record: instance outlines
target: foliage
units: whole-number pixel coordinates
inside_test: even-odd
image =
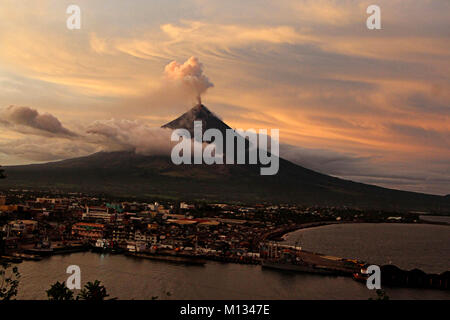
[[[49,300],[55,300],[59,301],[66,300],[74,300],[74,292],[67,288],[64,282],[60,283],[58,280],[56,283],[52,285],[50,289],[46,291]]]
[[[76,297],[76,300],[101,301],[110,296],[107,293],[106,289],[98,279],[93,282],[88,282]],[[66,284],[63,282],[61,283],[57,281],[56,283],[52,285],[50,289],[46,291],[49,300],[75,300],[73,291],[67,288]]]
[[[158,300],[159,298],[159,296],[153,296],[152,295],[151,300]],[[169,298],[172,294],[171,292],[167,291],[166,294]]]
[[[106,288],[102,285],[101,285],[99,280],[95,280],[94,282],[88,282],[77,297],[77,300],[84,300],[99,301],[103,300],[110,295],[108,294],[107,293]]]
[[[372,298],[369,298],[369,300],[389,300],[389,297],[384,290],[380,289],[377,289],[376,291],[377,297],[376,299]]]
[[[0,276],[0,300],[11,300],[17,295],[20,276],[20,274],[17,267],[15,266],[12,267],[10,263],[1,263]]]

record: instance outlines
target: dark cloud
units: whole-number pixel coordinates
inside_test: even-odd
[[[324,116],[318,116],[312,115],[307,118],[321,125],[328,125],[332,127],[342,128],[347,129],[364,129],[365,127],[359,123],[348,121],[344,119],[338,117]]]
[[[422,144],[434,146],[448,150],[450,149],[450,131],[439,131],[432,129],[409,125],[395,123],[391,123],[386,125],[386,126],[396,139],[400,140],[404,139],[410,141],[414,141]]]
[[[304,148],[286,144],[280,144],[280,156],[292,162],[302,166],[322,173],[331,175],[346,179],[390,188],[420,192],[446,195],[450,193],[450,174],[448,160],[442,159],[437,154],[436,156],[430,155],[425,159],[411,163],[406,167],[404,162],[393,163],[379,156],[366,157],[362,157],[352,154],[344,153],[331,150]]]
[[[83,156],[91,154],[101,150],[100,147],[81,141],[72,140],[70,144],[64,139],[49,139],[45,137],[31,136],[22,139],[0,142],[0,153],[33,162],[41,162],[61,160],[71,158]]]
[[[310,169],[324,173],[339,176],[343,176],[365,170],[367,169],[368,163],[372,158],[368,157],[359,157],[355,155],[328,150],[304,148],[286,144],[280,144],[280,156],[290,161]]]
[[[40,135],[45,135],[69,137],[74,137],[78,136],[77,134],[64,127],[56,117],[48,113],[41,114],[35,109],[29,107],[17,106],[12,105],[4,109],[0,113],[1,118],[0,123],[1,124],[11,129],[24,133],[34,133]]]
[[[170,155],[172,145],[170,137],[171,137],[172,130],[156,127],[151,127],[138,121],[126,120],[116,120],[112,120],[96,121],[89,126],[87,132],[89,135],[87,138],[90,142],[101,146],[106,150],[130,150],[140,154],[149,155]]]
[[[440,97],[439,93],[441,89],[438,87],[434,87],[432,91],[433,91],[434,95],[428,95],[421,93],[414,93],[409,95],[405,100],[408,107],[417,111],[437,113],[443,115],[450,116],[450,107],[448,101],[444,101],[446,97]]]

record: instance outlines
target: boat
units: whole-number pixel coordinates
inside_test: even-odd
[[[53,253],[53,249],[51,248],[33,248],[25,250],[26,252],[26,253],[39,255],[40,256],[44,256],[51,255]]]
[[[47,239],[36,243],[35,242],[34,248],[32,248],[24,250],[26,252],[24,253],[32,254],[36,254],[40,256],[47,256],[52,254],[54,250],[53,249],[49,240]]]
[[[262,267],[274,269],[291,271],[309,273],[323,274],[336,275],[338,272],[335,270],[329,269],[325,267],[303,263],[291,263],[293,262],[276,261],[263,259],[261,262]]]
[[[108,249],[108,243],[106,240],[102,239],[98,239],[94,245],[92,246],[91,247],[91,252],[100,253],[105,253]]]
[[[91,252],[99,253],[120,254],[125,252],[125,249],[121,248],[113,241],[109,241],[105,239],[98,239],[94,245],[91,245]]]
[[[3,262],[16,263],[22,263],[23,260],[19,257],[11,256],[0,256],[0,260],[5,261]]]
[[[359,272],[356,272],[352,274],[352,278],[356,281],[361,282],[367,282],[367,280],[369,276],[366,268],[361,268]]]
[[[360,282],[367,282],[368,276],[362,273],[356,272],[355,274],[354,272],[352,278],[357,281]]]
[[[125,252],[125,249],[123,249],[119,247],[114,247],[110,249],[109,253],[112,254],[121,254]]]
[[[178,263],[189,264],[204,265],[207,261],[199,257],[194,256],[190,256],[168,255],[163,255],[148,253],[143,253],[127,252],[126,255],[138,258],[142,258],[146,259],[164,261]]]
[[[86,246],[73,245],[69,245],[67,246],[62,247],[53,250],[53,254],[68,254],[72,253],[81,252],[88,250],[88,247]]]
[[[14,253],[13,255],[14,257],[22,259],[28,261],[39,261],[43,258],[37,255],[21,253]]]

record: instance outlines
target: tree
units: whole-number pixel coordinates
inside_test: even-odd
[[[98,279],[93,282],[88,282],[80,292],[75,299],[73,291],[67,288],[66,284],[63,282],[61,283],[57,281],[56,283],[52,285],[50,289],[46,291],[49,300],[57,301],[70,300],[81,300],[100,301],[105,300],[106,297],[109,297],[109,293],[108,295],[106,289]]]
[[[52,285],[50,289],[46,291],[49,300],[55,300],[59,301],[68,300],[74,300],[73,291],[72,291],[66,287],[65,282],[60,283],[58,280],[56,283]]]
[[[20,276],[17,266],[12,267],[10,263],[0,263],[0,300],[11,300],[17,295]]]
[[[380,289],[377,289],[376,291],[377,297],[376,299],[372,298],[369,298],[369,300],[389,300],[389,297],[384,290]]]
[[[106,288],[102,285],[101,285],[99,280],[95,280],[94,282],[88,282],[81,291],[79,295],[77,296],[77,300],[84,300],[99,301],[103,300],[110,295],[108,294],[107,293]]]

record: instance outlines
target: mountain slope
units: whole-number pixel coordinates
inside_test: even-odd
[[[202,199],[212,201],[269,202],[296,203],[311,205],[344,205],[354,207],[405,210],[416,210],[450,212],[450,199],[446,197],[394,190],[345,180],[322,174],[302,167],[280,158],[280,168],[278,174],[273,176],[260,176],[259,165],[174,165],[169,156],[146,156],[126,151],[122,152],[101,152],[85,157],[70,159],[52,163],[22,166],[11,166],[6,168],[9,177],[0,184],[6,187],[20,187],[106,193],[123,196],[154,197],[163,197],[185,199]],[[202,120],[204,129],[215,128],[223,132],[230,128],[204,106],[198,105],[180,117],[162,127],[185,128],[193,132],[193,120]]]

